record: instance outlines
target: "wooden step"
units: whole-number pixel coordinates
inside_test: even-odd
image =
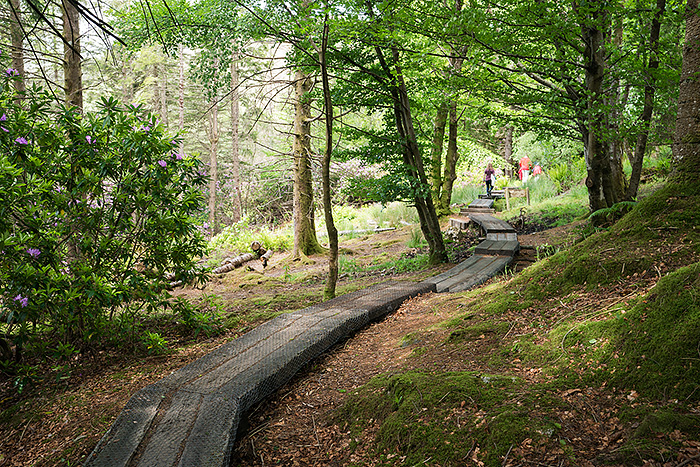
[[[519,249],[519,244],[517,240],[495,240],[487,239],[479,244],[476,248],[474,254],[487,255],[508,256],[512,257]]]

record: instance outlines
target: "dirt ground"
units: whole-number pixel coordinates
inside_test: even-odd
[[[408,301],[396,312],[342,342],[308,366],[271,398],[253,409],[242,427],[243,436],[236,445],[232,465],[251,466],[312,466],[375,465],[376,461],[367,440],[356,440],[332,422],[332,411],[341,405],[352,391],[377,375],[413,369],[448,371],[453,370],[486,371],[474,357],[495,348],[487,335],[456,353],[443,345],[447,331],[434,325],[447,318],[460,299],[444,294],[429,294]],[[7,378],[0,381],[0,408],[4,413],[0,429],[0,466],[29,466],[78,465],[82,463],[132,394],[247,330],[239,329],[182,346],[165,355],[134,359],[108,353],[76,357],[70,378],[48,382],[21,397],[14,396]],[[577,421],[567,436],[575,442],[577,464],[572,464],[563,453],[526,443],[514,447],[512,459],[504,459],[503,466],[516,466],[512,461],[517,455],[524,460],[518,465],[611,465],[604,454],[612,455],[630,431],[616,420],[615,409],[619,400],[586,387],[558,395],[569,404],[570,410],[560,416]],[[404,229],[354,239],[341,245],[361,264],[369,263],[380,254],[392,257],[416,255],[405,245],[410,231]],[[574,224],[518,237],[524,248],[516,259],[516,272],[537,260],[537,247],[566,248],[577,236],[578,225]],[[266,271],[258,264],[249,265],[248,273],[271,277],[294,273],[306,273],[316,288],[325,268],[323,257],[307,262],[289,262],[285,255],[275,255]],[[223,276],[213,280],[204,290],[180,289],[177,294],[195,298],[213,294],[225,300],[259,296],[263,291],[254,285],[242,288]],[[700,443],[680,439],[686,457],[666,464],[644,464],[662,467],[699,466]],[[350,274],[342,278],[340,284],[403,277],[388,269],[368,275]],[[513,361],[507,371],[533,381],[541,377],[537,370]],[[309,286],[302,283],[286,283],[273,294],[301,293]],[[420,342],[408,346],[402,345],[402,337],[420,330]],[[419,358],[408,358],[416,344],[432,349]],[[504,320],[524,322],[521,316],[503,316]],[[465,459],[465,465],[479,465],[478,460]],[[428,274],[435,274],[450,267],[445,265]],[[358,446],[352,453],[347,447],[352,443]]]

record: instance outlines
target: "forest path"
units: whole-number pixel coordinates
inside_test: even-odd
[[[479,225],[486,239],[478,246],[474,255],[448,271],[419,283],[389,281],[294,312],[281,315],[230,342],[133,395],[115,422],[96,447],[84,466],[228,466],[242,414],[287,383],[302,367],[342,339],[396,310],[408,299],[429,292],[455,292],[475,287],[502,271],[510,264],[519,247],[514,229],[508,224],[483,211],[492,208],[493,200],[476,200],[478,211],[467,208],[450,223],[463,229],[471,220]]]

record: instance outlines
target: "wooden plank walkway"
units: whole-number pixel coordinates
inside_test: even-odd
[[[359,330],[371,321],[376,320],[397,309],[406,300],[419,294],[435,291],[435,284],[392,281],[371,287],[295,312],[282,315],[257,327],[243,336],[219,347],[214,351],[133,395],[115,422],[96,447],[84,465],[89,467],[144,466],[228,467],[230,455],[242,414],[254,405],[280,388],[305,364],[325,351],[339,340]]]
[[[504,221],[487,214],[483,214],[475,213],[468,216],[472,221],[480,225],[481,229],[485,232],[487,240],[513,240],[517,241],[517,235],[514,229],[511,225]]]
[[[269,321],[133,395],[115,422],[95,448],[84,465],[88,467],[161,467],[228,467],[240,420],[247,410],[282,387],[304,365],[321,354],[341,339],[395,310],[407,299],[427,292],[460,292],[474,287],[503,271],[512,260],[518,245],[514,230],[506,223],[485,213],[470,213],[469,218],[459,222],[477,222],[488,238],[478,246],[474,255],[448,271],[420,283],[394,281],[376,285],[305,309],[279,316]]]
[[[508,256],[513,257],[519,250],[519,244],[517,240],[490,240],[488,239],[477,245],[474,254],[477,255],[491,255]]]
[[[506,266],[512,262],[512,257],[508,256],[473,255],[473,256],[464,261],[457,266],[439,275],[424,281],[435,284],[437,293],[446,292],[458,292],[470,289],[482,283],[501,272],[505,271]]]
[[[494,213],[495,209],[493,208],[494,204],[494,199],[482,199],[480,198],[475,200],[471,203],[467,207],[462,209],[460,212],[461,215],[467,215],[471,213]]]
[[[505,190],[492,190],[491,195],[485,194],[480,194],[479,193],[478,198],[483,199],[489,199],[487,198],[494,199],[500,199],[505,197]]]

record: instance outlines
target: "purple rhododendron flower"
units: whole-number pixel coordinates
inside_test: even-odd
[[[167,166],[167,162],[163,160],[159,160],[158,163],[162,168],[163,166],[163,168]]]
[[[19,74],[18,70],[17,70],[13,68],[8,68],[6,71],[7,75],[10,76],[18,76]]]
[[[28,250],[27,248],[27,253],[31,256],[35,258],[39,256],[41,253],[39,249],[33,248],[29,248]]]
[[[182,160],[184,157],[184,155],[179,153],[175,155],[176,160]]]
[[[22,307],[26,307],[28,304],[28,297],[24,297],[20,294],[17,295],[17,296],[13,298],[13,300],[19,302]]]
[[[5,132],[9,132],[9,130],[4,127],[0,126],[0,129]]]
[[[21,145],[25,145],[29,144],[28,140],[23,137],[17,137],[15,141],[16,143]]]
[[[4,112],[0,117],[0,121],[5,121],[7,120],[7,116]]]
[[[92,144],[97,141],[93,139],[92,138],[90,135],[86,135],[86,140],[88,144]]]

